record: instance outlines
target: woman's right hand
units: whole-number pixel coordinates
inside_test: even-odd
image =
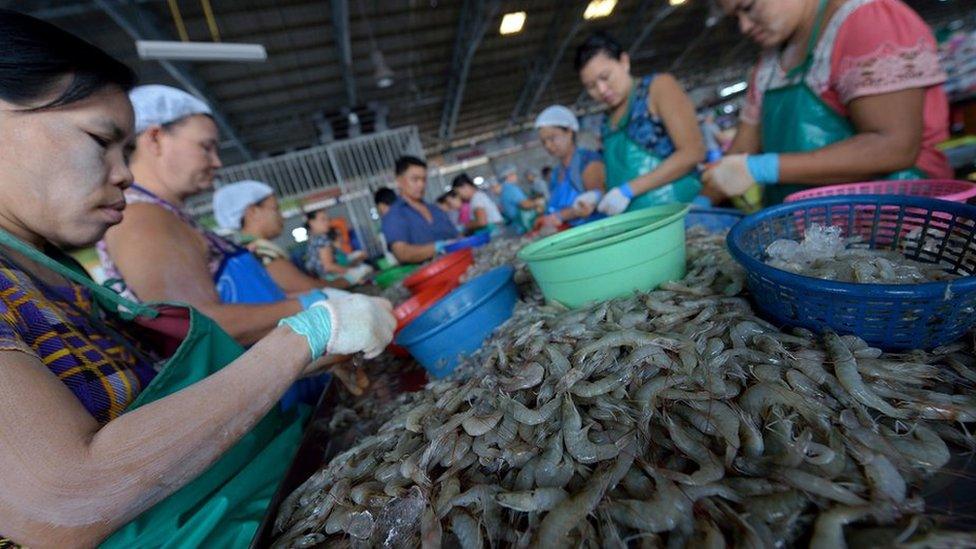
[[[307,310],[280,321],[297,333],[304,336],[308,342],[314,359],[326,354],[348,355],[363,352],[367,358],[373,358],[379,355],[392,340],[397,321],[392,313],[392,305],[388,300],[357,294],[351,294],[339,298],[324,300],[316,303]]]

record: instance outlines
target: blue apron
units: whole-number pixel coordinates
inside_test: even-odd
[[[241,304],[259,304],[279,302],[287,299],[287,295],[274,281],[254,255],[244,248],[238,248],[237,252],[224,258],[220,268],[214,277],[217,292],[222,302]],[[281,410],[287,411],[293,408],[299,403],[314,405],[322,392],[327,386],[331,376],[327,372],[313,377],[299,379],[285,392],[280,401]]]
[[[577,148],[575,151],[568,167],[559,164],[552,172],[550,184],[550,196],[546,214],[553,214],[567,208],[572,208],[576,199],[585,192],[582,175],[584,169],[581,149]],[[568,221],[569,226],[576,226],[603,218],[603,214],[594,212],[590,217]]]

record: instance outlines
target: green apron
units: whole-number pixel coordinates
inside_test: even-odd
[[[244,547],[250,543],[282,478],[300,442],[307,409],[297,413],[283,413],[276,405],[260,422],[208,469],[195,479],[124,526],[103,542],[104,548],[195,547]],[[16,251],[90,290],[97,308],[142,328],[140,335],[160,348],[173,351],[163,368],[129,407],[129,411],[172,394],[216,372],[240,356],[244,349],[210,319],[189,306],[174,304],[143,305],[132,302],[93,282],[81,266],[65,254],[56,254],[55,260],[0,229],[0,243]],[[93,309],[93,319],[98,325],[97,312]]]
[[[762,152],[767,153],[800,153],[818,150],[856,135],[856,130],[849,120],[838,113],[821,99],[806,83],[806,78],[814,62],[814,52],[825,20],[827,0],[821,0],[816,22],[806,53],[805,61],[787,74],[787,81],[792,83],[779,88],[769,89],[769,84],[763,96],[761,128]],[[790,194],[811,188],[811,185],[781,184],[763,186],[766,205],[779,204]],[[928,176],[919,169],[913,168],[890,174],[882,179],[923,179]],[[776,73],[772,70],[769,83]]]
[[[627,126],[631,118],[637,87],[636,81],[628,101],[628,110],[618,123],[603,135],[603,155],[606,168],[607,190],[613,189],[655,170],[664,160],[631,138],[627,133]],[[701,184],[697,176],[692,173],[633,198],[626,211],[633,211],[657,205],[679,202],[690,203],[700,192]],[[608,127],[613,124],[608,118]]]

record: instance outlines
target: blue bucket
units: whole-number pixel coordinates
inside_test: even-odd
[[[711,233],[719,233],[730,229],[744,217],[743,213],[737,209],[723,208],[701,208],[693,206],[685,218],[686,228],[701,227]]]
[[[396,344],[405,348],[436,378],[447,376],[454,370],[459,361],[459,356],[476,351],[493,331],[512,316],[517,298],[517,290],[513,279],[514,269],[509,266],[494,269],[460,286],[405,327],[396,338]]]
[[[483,246],[490,242],[491,236],[488,230],[474,235],[458,240],[445,247],[445,252],[449,253],[469,248],[475,248]]]

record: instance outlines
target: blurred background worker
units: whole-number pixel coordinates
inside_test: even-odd
[[[427,164],[421,159],[411,156],[402,156],[395,162],[395,173],[399,196],[382,219],[382,231],[391,251],[400,263],[419,263],[440,254],[451,241],[459,236],[457,230],[446,213],[436,206],[425,201],[424,196],[427,183]]]
[[[558,228],[566,222],[573,226],[602,217],[594,211],[604,193],[606,176],[604,163],[599,153],[577,146],[577,134],[580,128],[576,115],[569,108],[559,105],[553,105],[543,110],[536,119],[534,124],[543,147],[557,162],[556,168],[550,172],[549,191],[549,201],[545,208],[546,215],[537,220],[535,224]]]
[[[506,165],[501,172],[501,179],[491,183],[490,188],[491,192],[497,198],[502,215],[505,219],[505,223],[517,234],[522,234],[533,228],[538,212],[545,208],[545,199],[541,197],[534,199],[529,198],[523,189],[518,183],[517,168],[513,165]],[[534,176],[534,171],[526,173]]]
[[[452,183],[452,189],[463,202],[469,204],[471,211],[471,219],[463,225],[466,232],[471,233],[482,231],[493,232],[504,225],[504,219],[498,207],[488,194],[480,190],[465,172],[455,177]]]

